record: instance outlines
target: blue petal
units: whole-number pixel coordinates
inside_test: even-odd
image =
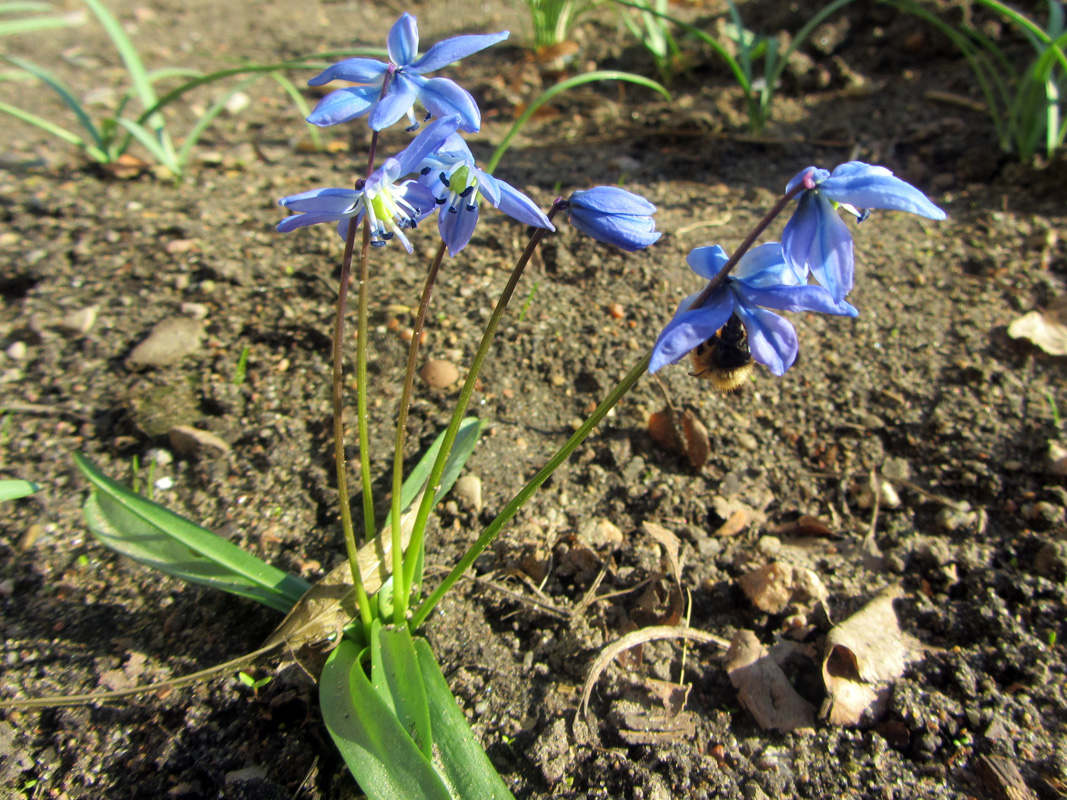
[[[395,156],[399,166],[398,176],[416,171],[416,167],[432,153],[438,151],[441,147],[455,132],[462,121],[458,115],[451,115],[438,118],[425,127],[399,155]]]
[[[401,119],[413,107],[418,90],[416,85],[401,73],[394,73],[392,80],[388,84],[385,95],[374,106],[368,118],[368,125],[372,130],[379,131],[386,129]]]
[[[393,188],[392,191],[395,196],[403,200],[416,209],[416,219],[420,221],[426,218],[437,208],[436,199],[430,190],[416,181],[407,181]]]
[[[629,216],[617,214],[605,214],[589,210],[577,209],[572,206],[570,210],[570,220],[576,228],[599,241],[619,247],[624,250],[631,252],[645,248],[657,241],[662,234],[654,230],[654,222],[647,216]]]
[[[455,37],[436,43],[417,61],[409,66],[409,70],[422,74],[434,71],[484,49],[508,38],[510,32],[504,31],[500,33],[476,35],[467,35]]]
[[[945,212],[932,203],[922,192],[896,176],[888,169],[859,162],[849,162],[836,167],[830,177],[819,184],[818,190],[834,201],[851,204],[859,208],[873,208],[905,211],[936,220],[946,219]]]
[[[472,171],[477,181],[477,186],[479,191],[494,208],[499,208],[501,197],[501,186],[504,182],[485,172],[475,166],[472,166]]]
[[[754,360],[765,365],[776,376],[780,376],[795,363],[798,350],[798,343],[796,333],[789,321],[771,312],[746,303],[737,303],[736,312],[747,328],[749,348]]]
[[[286,233],[304,227],[327,222],[333,222],[338,220],[339,214],[323,213],[303,213],[285,217],[276,227],[277,232]]]
[[[402,67],[410,64],[417,56],[419,41],[416,17],[405,11],[390,30],[387,39],[387,48],[391,62],[396,65]]]
[[[480,111],[473,97],[454,82],[445,78],[432,78],[422,83],[417,92],[418,99],[433,116],[440,117],[457,114],[463,119],[459,129],[469,132],[477,132],[480,128]]]
[[[495,204],[497,208],[518,221],[535,227],[556,230],[548,218],[538,206],[529,198],[504,181],[498,180],[500,195],[499,203]]]
[[[322,99],[307,118],[308,123],[323,127],[346,122],[366,114],[377,100],[380,90],[373,87],[349,87],[332,92]]]
[[[836,301],[843,300],[852,287],[854,266],[851,236],[847,226],[840,218],[827,197],[820,191],[803,193],[796,210],[784,229],[782,236],[783,253],[789,266],[799,274],[804,274],[809,267],[818,282],[828,289]]]
[[[607,214],[624,214],[642,216],[647,216],[655,213],[656,207],[645,198],[618,187],[600,186],[587,190],[582,190],[574,192],[569,199],[571,206]]]
[[[326,84],[334,80],[344,80],[362,84],[375,84],[380,91],[383,76],[388,67],[385,63],[376,60],[363,58],[350,58],[332,65],[318,75],[308,81],[308,85],[315,86]]]
[[[720,272],[729,259],[724,249],[718,245],[694,248],[687,257],[687,262],[693,271],[701,277],[710,280]]]
[[[439,216],[439,232],[449,251],[450,256],[454,256],[468,245],[479,218],[479,212],[477,202],[473,204],[474,208],[470,209],[466,199],[461,198],[454,212],[447,207],[442,207]]]
[[[748,302],[757,305],[787,311],[811,311],[851,317],[858,316],[858,310],[846,301],[837,302],[824,287],[813,285],[787,285],[756,287],[751,287],[740,281],[731,284],[731,288],[742,293]]]
[[[748,251],[741,257],[740,261],[731,273],[731,277],[752,286],[760,286],[799,283],[796,273],[785,263],[781,245],[775,241],[758,246]]]
[[[298,212],[339,215],[354,203],[359,198],[361,193],[349,189],[333,188],[321,188],[282,198],[278,201],[279,205]]]
[[[713,335],[725,324],[733,312],[735,303],[732,293],[725,291],[717,291],[700,309],[686,310],[699,293],[691,295],[682,301],[674,317],[661,333],[654,346],[649,365],[649,374],[654,373],[666,364],[675,363]]]

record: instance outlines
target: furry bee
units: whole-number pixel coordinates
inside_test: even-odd
[[[696,347],[691,353],[694,371],[689,374],[695,377],[707,378],[721,392],[738,392],[747,379],[754,366],[749,348],[747,330],[736,314],[710,338]]]

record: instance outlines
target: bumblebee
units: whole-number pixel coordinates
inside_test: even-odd
[[[725,393],[739,391],[746,381],[754,366],[748,343],[747,330],[736,313],[710,338],[696,347],[691,353],[694,370],[690,374],[695,377],[707,378],[720,391]]]

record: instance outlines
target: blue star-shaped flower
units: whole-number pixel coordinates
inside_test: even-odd
[[[662,233],[655,231],[655,223],[651,216],[657,208],[645,198],[618,187],[601,186],[574,192],[568,200],[568,215],[572,224],[581,231],[599,241],[617,246],[632,253],[656,242]]]
[[[804,283],[785,261],[780,243],[768,243],[746,252],[731,273],[699,308],[689,308],[700,293],[696,293],[683,300],[674,317],[657,338],[648,370],[652,374],[665,365],[679,361],[689,352],[708,340],[736,313],[747,330],[749,347],[754,360],[765,365],[776,376],[782,375],[795,361],[798,349],[796,333],[791,323],[763,307],[789,311],[812,311],[854,317],[859,312],[846,301],[837,302],[824,287]],[[687,258],[690,267],[701,277],[710,280],[721,271],[729,259],[724,249],[717,245],[693,249]]]
[[[783,230],[782,245],[786,262],[802,275],[808,267],[819,283],[826,287],[836,300],[843,300],[853,286],[854,261],[852,240],[848,227],[838,215],[836,207],[841,206],[861,219],[866,218],[866,209],[884,209],[905,211],[940,221],[947,216],[919,190],[895,176],[886,168],[855,161],[839,165],[832,172],[814,167],[806,168],[788,183],[787,193],[801,184],[806,188],[801,194],[797,208]]]
[[[479,169],[469,148],[458,134],[453,134],[441,147],[422,162],[420,182],[434,193],[437,204],[441,206],[439,217],[439,231],[452,257],[468,244],[479,218],[478,196],[483,196],[494,207],[515,219],[528,225],[554,230],[554,226],[536,204],[525,195],[507,183]]]
[[[346,239],[350,221],[360,224],[365,213],[370,218],[371,244],[377,247],[383,246],[394,237],[398,238],[410,254],[414,250],[402,229],[413,228],[436,208],[436,199],[431,191],[413,179],[398,185],[396,181],[403,176],[411,173],[426,156],[439,148],[455,132],[462,120],[457,114],[433,121],[399,154],[386,160],[358,189],[322,188],[282,198],[278,204],[297,213],[282,220],[276,230],[284,233],[303,227],[326,222],[336,222],[339,235]]]
[[[458,113],[462,120],[461,129],[474,132],[480,128],[480,111],[472,96],[454,82],[445,78],[425,78],[425,73],[434,71],[508,38],[509,32],[454,37],[434,44],[422,57],[418,58],[419,37],[416,18],[406,11],[391,28],[387,41],[389,64],[366,58],[351,58],[333,65],[309,81],[309,85],[322,85],[337,79],[350,81],[361,85],[334,91],[321,100],[308,118],[308,122],[320,126],[328,126],[349,121],[367,114],[370,128],[379,132],[407,115],[413,129],[418,126],[413,106],[416,100],[424,106],[431,116],[442,117]]]

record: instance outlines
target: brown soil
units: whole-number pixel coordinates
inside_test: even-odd
[[[1067,782],[1065,660],[1067,491],[1045,462],[1050,442],[1063,437],[1064,363],[1006,335],[1009,321],[1063,291],[1064,163],[1022,168],[1000,155],[985,115],[923,96],[931,88],[978,99],[965,62],[920,24],[877,5],[838,16],[803,49],[809,61],[787,75],[766,134],[747,136],[739,96],[713,55],[688,42],[689,71],[677,79],[671,103],[641,89],[604,84],[579,88],[527,126],[496,173],[547,206],[558,192],[620,181],[657,203],[661,242],[631,257],[560,227],[523,281],[472,406],[487,430],[467,469],[484,484],[480,512],[452,498],[438,510],[427,561],[445,568],[644,351],[694,282],[684,257],[696,245],[736,246],[797,170],[855,159],[884,164],[928,192],[950,215],[944,224],[881,212],[856,230],[858,320],[795,315],[802,360],[780,380],[763,372],[738,395],[716,396],[679,365],[661,374],[674,406],[691,408],[710,429],[711,461],[699,471],[649,438],[646,419],[664,403],[655,381],[644,380],[530,504],[475,570],[484,582],[461,584],[425,629],[450,683],[492,759],[519,798],[811,797],[948,798],[983,796],[983,757],[1008,758],[1037,797],[1060,797]],[[306,153],[304,124],[282,91],[266,78],[247,89],[252,104],[209,130],[184,181],[114,180],[86,167],[65,145],[1,117],[0,400],[0,476],[36,480],[42,492],[0,509],[1,694],[8,699],[144,683],[196,671],[255,649],[279,620],[269,610],[155,575],[108,552],[90,538],[80,512],[87,486],[70,459],[79,450],[121,481],[170,444],[157,423],[186,422],[221,436],[233,452],[176,456],[152,475],[174,481],[154,498],[283,568],[313,581],[343,556],[330,442],[329,337],[341,242],[330,229],[276,235],[277,197],[321,185],[348,185],[368,143],[363,126],[325,132],[349,152]],[[646,678],[679,679],[681,646],[659,643],[608,670],[593,695],[589,729],[574,724],[581,685],[602,646],[661,610],[662,600],[641,589],[577,609],[602,565],[601,594],[634,587],[659,566],[659,548],[641,526],[650,520],[680,536],[693,626],[727,638],[746,627],[771,644],[785,621],[751,606],[735,580],[769,555],[814,570],[830,590],[829,616],[839,622],[888,585],[902,585],[901,624],[929,648],[897,684],[886,717],[875,730],[819,725],[812,735],[765,732],[743,708],[714,648],[690,648],[685,659],[690,729],[635,744],[624,712]],[[99,707],[5,712],[0,722],[0,784],[10,797],[343,798],[359,792],[329,741],[309,681],[290,671],[254,693],[233,676],[192,688]],[[111,3],[150,65],[208,69],[380,41],[401,8],[302,2],[138,4]],[[519,225],[486,210],[471,248],[445,266],[424,356],[466,363],[526,234]],[[374,252],[371,315],[373,469],[385,476],[403,358],[401,306],[415,306],[436,228],[424,226],[411,259],[398,246]],[[471,147],[487,158],[522,103],[553,79],[531,61],[519,35],[450,71],[480,99],[486,123]],[[93,22],[79,29],[6,39],[10,51],[51,67],[80,94],[124,86],[121,64]],[[171,367],[131,371],[125,358],[159,320],[180,315],[186,302],[207,311],[202,347]],[[576,68],[624,68],[653,74],[651,62],[605,9],[580,28]],[[416,5],[425,44],[463,32],[524,28],[515,7],[461,3]],[[454,393],[425,391],[411,410],[411,457],[445,425]],[[4,82],[0,98],[67,121],[65,108],[38,85]],[[802,14],[765,2],[742,9],[765,30],[798,29]],[[899,506],[863,507],[870,474],[898,477]],[[723,498],[747,503],[755,521],[736,536],[721,537]],[[167,117],[179,133],[223,90],[208,87]],[[797,689],[818,706],[824,687],[811,665],[794,676]],[[97,318],[84,335],[63,328],[66,315],[95,305]],[[822,520],[828,535],[791,537],[803,515]],[[682,13],[709,28],[725,9],[687,7]],[[872,529],[882,559],[865,558],[861,545]],[[247,381],[234,386],[236,362],[248,347]],[[408,136],[397,129],[383,139],[388,152]]]

